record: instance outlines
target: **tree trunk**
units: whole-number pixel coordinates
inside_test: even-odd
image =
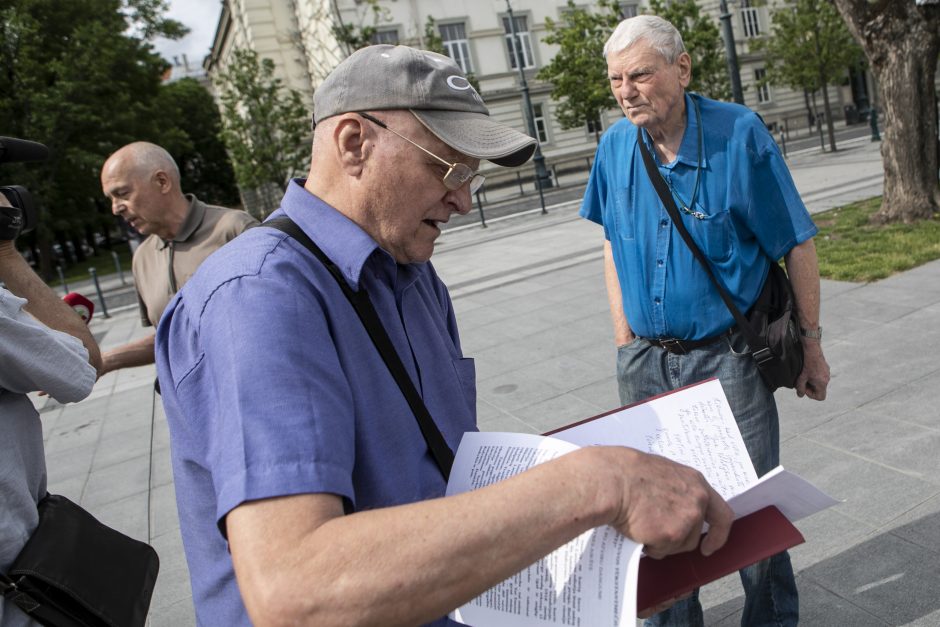
[[[830,102],[828,91],[828,84],[824,80],[822,83],[822,89],[824,101],[824,108],[829,142],[831,151],[834,152],[837,150],[835,139],[833,119]]]
[[[871,218],[876,223],[898,222],[911,223],[932,216],[940,207],[937,176],[938,170],[935,75],[940,44],[940,6],[918,6],[912,1],[880,0],[873,4],[866,0],[836,0],[837,7],[864,51],[879,87],[879,100],[884,116],[883,139],[881,149],[884,168],[884,192],[881,209]]]

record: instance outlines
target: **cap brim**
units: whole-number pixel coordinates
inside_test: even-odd
[[[537,144],[535,139],[512,128],[494,121],[490,116],[480,113],[457,111],[431,110],[421,110],[411,109],[412,113],[436,136],[449,146],[468,156],[491,161],[500,166],[513,167],[521,165],[530,159],[534,152]]]

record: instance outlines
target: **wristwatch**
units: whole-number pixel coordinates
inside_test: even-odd
[[[822,337],[822,327],[818,326],[817,328],[812,330],[801,327],[800,332],[801,336],[821,341]]]

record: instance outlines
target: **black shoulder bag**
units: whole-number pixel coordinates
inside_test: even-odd
[[[434,421],[409,377],[365,289],[353,291],[339,269],[289,217],[284,216],[264,222],[261,226],[266,226],[282,231],[295,239],[310,251],[330,272],[352,305],[407,401],[418,422],[419,427],[433,457],[445,480],[449,479],[450,470],[453,464],[454,455]]]
[[[679,233],[697,260],[705,270],[745,337],[763,380],[772,392],[780,387],[794,388],[803,367],[803,350],[796,318],[794,293],[786,273],[775,260],[770,260],[769,272],[758,298],[746,316],[736,307],[730,295],[714,273],[709,263],[695,243],[684,225],[673,198],[642,137],[638,137],[637,141],[649,177]]]
[[[5,575],[0,572],[0,593],[34,620],[48,627],[141,627],[145,625],[159,567],[158,555],[151,546],[127,536],[101,523],[85,510],[63,496],[48,495],[38,503],[39,524]]]

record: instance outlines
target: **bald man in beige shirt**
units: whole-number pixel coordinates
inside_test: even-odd
[[[164,310],[174,295],[192,275],[206,257],[258,221],[245,212],[205,204],[193,196],[182,192],[178,167],[168,152],[159,146],[145,142],[134,142],[123,147],[110,156],[103,166],[101,176],[102,189],[112,204],[112,212],[147,237],[134,253],[132,266],[140,307],[141,321],[144,326],[156,326]],[[108,351],[102,355],[103,365],[100,375],[114,370],[154,363],[154,334]]]

